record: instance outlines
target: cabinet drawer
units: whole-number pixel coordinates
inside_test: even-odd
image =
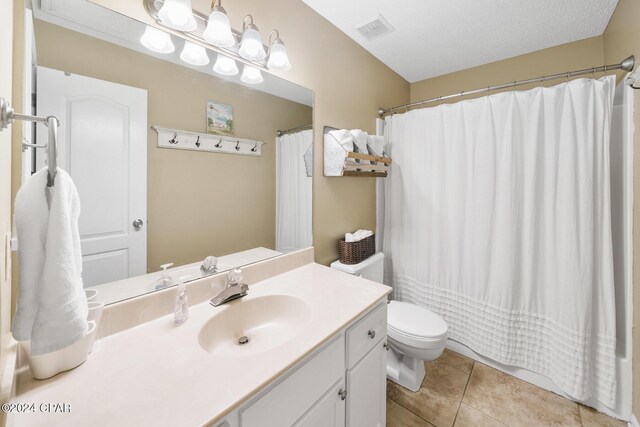
[[[310,408],[332,387],[344,376],[345,369],[344,358],[344,335],[340,334],[326,348],[309,360],[284,380],[241,412],[241,425],[245,427],[290,426],[297,420]]]
[[[380,305],[364,318],[347,330],[347,369],[351,368],[364,356],[382,339],[386,337],[387,329],[387,303]]]

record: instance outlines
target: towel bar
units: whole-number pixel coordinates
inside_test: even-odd
[[[48,174],[47,187],[53,187],[57,170],[57,129],[59,125],[59,119],[54,116],[43,117],[16,113],[8,102],[4,98],[0,97],[0,131],[5,129],[16,120],[33,122],[45,124],[48,128],[48,144],[32,144],[22,143],[22,147],[43,148],[47,148],[47,158]]]

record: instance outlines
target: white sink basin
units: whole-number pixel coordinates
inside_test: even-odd
[[[199,343],[205,351],[220,357],[238,357],[254,355],[274,349],[294,339],[311,319],[311,310],[307,303],[297,297],[288,295],[268,295],[254,298],[244,298],[227,303],[222,311],[212,317],[201,329],[199,336]],[[240,344],[246,340],[242,337],[248,338],[248,342]]]

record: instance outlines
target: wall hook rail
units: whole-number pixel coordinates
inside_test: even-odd
[[[157,147],[162,148],[166,148],[217,153],[256,156],[262,156],[262,147],[265,143],[261,141],[194,132],[176,129],[166,128],[154,125],[151,128],[156,131],[158,136],[157,143]]]

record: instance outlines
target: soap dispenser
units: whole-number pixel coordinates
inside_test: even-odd
[[[160,266],[162,270],[161,277],[156,281],[155,288],[157,290],[166,288],[171,286],[174,284],[173,279],[169,275],[167,271],[167,268],[172,266],[173,264],[174,263],[169,263]]]
[[[188,318],[188,299],[186,293],[186,288],[184,282],[191,276],[184,276],[179,278],[179,282],[178,284],[174,310],[174,321],[176,325],[180,325],[184,323]]]

